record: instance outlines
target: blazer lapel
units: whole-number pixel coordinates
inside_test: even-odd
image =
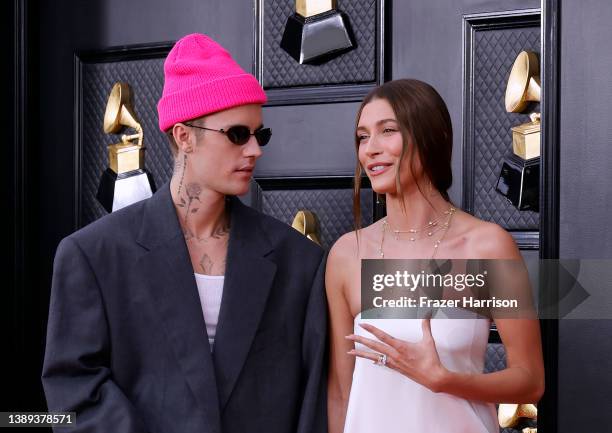
[[[266,257],[272,250],[272,245],[260,227],[258,213],[244,205],[235,197],[230,197],[231,217],[226,269],[221,307],[215,339],[213,357],[219,394],[219,402],[222,411],[229,398],[245,361],[266,304],[276,271],[276,264]]]
[[[174,352],[189,386],[206,415],[211,431],[220,431],[220,415],[217,389],[212,358],[198,292],[188,251],[171,197],[169,183],[165,183],[146,204],[138,242],[149,251],[140,258],[137,264],[138,272],[142,275]]]

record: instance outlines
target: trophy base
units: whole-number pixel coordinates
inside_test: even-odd
[[[285,51],[301,64],[309,63],[314,64],[321,64],[355,47],[348,18],[345,14],[337,10],[332,10],[309,17],[304,17],[295,13],[288,18],[280,45]]]
[[[124,207],[152,196],[156,189],[152,175],[144,169],[139,169],[124,173],[118,174],[108,167],[102,175],[96,197],[107,212],[111,213]]]
[[[496,191],[505,196],[508,201],[519,210],[527,210],[539,212],[539,187],[540,157],[525,160],[514,154],[510,154],[504,158],[503,164],[496,187]]]
[[[523,159],[528,160],[540,156],[540,122],[532,122],[530,123],[526,123],[512,128],[513,142],[513,153]]]

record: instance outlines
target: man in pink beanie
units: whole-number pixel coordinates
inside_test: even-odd
[[[114,212],[63,239],[56,250],[45,357],[42,379],[50,411],[76,411],[76,425],[61,431],[103,432],[224,433],[313,433],[326,431],[326,305],[323,286],[324,262],[323,250],[287,225],[242,204],[236,196],[246,194],[261,148],[269,142],[272,132],[262,124],[262,107],[267,97],[256,79],[241,69],[226,50],[206,35],[190,34],[177,42],[164,62],[165,84],[158,108],[160,129],[168,135],[174,158],[174,176],[150,198]]]

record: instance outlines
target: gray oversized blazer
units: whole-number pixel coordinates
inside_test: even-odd
[[[225,283],[214,349],[211,354],[191,262],[171,196],[168,182],[150,198],[106,216],[63,239],[56,252],[42,381],[50,411],[76,411],[76,428],[56,431],[119,433],[137,432],[182,433],[309,433],[326,431],[326,304],[324,292],[324,251],[292,228],[241,203],[236,197],[228,197],[231,219]]]

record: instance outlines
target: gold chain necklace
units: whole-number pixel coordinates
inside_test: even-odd
[[[400,233],[409,233],[414,234],[419,233],[424,230],[427,230],[429,236],[439,229],[438,223],[440,222],[442,216],[439,216],[435,219],[430,221],[426,224],[420,228],[411,228],[407,230],[391,230],[395,235],[397,241]],[[448,211],[447,211],[442,214],[448,214]],[[410,240],[416,240],[411,238]],[[386,223],[386,218],[385,221]]]
[[[427,237],[432,236],[436,231],[442,230],[443,232],[439,239],[434,242],[434,250],[430,260],[433,259],[441,242],[449,229],[451,220],[453,215],[456,210],[452,205],[444,214],[448,216],[444,224],[442,224],[441,228],[434,231],[427,232]],[[384,245],[385,233],[388,227],[390,227],[388,223],[387,218],[384,218],[382,225],[382,234],[381,239],[380,246],[378,250],[380,258],[384,258],[383,243]],[[411,231],[415,229],[411,229],[406,231],[392,230],[392,232],[396,234],[396,239],[399,239],[399,233],[415,233]],[[414,241],[418,238],[412,237],[411,236],[410,241]],[[430,220],[430,224],[432,223]]]
[[[407,233],[411,234],[408,240],[413,242],[420,239],[431,237],[436,233],[441,230],[445,228],[445,224],[436,224],[434,228],[429,229],[429,230],[423,234],[425,235],[417,236],[413,234],[417,232],[410,231],[414,229],[412,229],[405,231],[395,230],[391,229],[389,225],[386,220],[382,223],[385,224],[387,228],[393,232],[395,240],[400,240],[400,234]]]

